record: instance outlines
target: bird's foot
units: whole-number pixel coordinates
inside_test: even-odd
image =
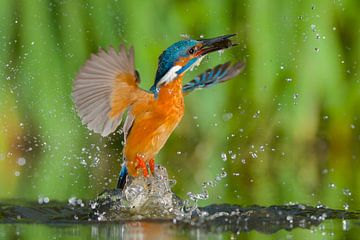
[[[155,164],[154,159],[150,159],[149,164],[150,171],[153,176],[154,174],[155,168]]]
[[[134,168],[138,171],[140,169],[142,169],[143,175],[144,177],[148,177],[148,173],[147,166],[143,159],[139,156],[136,156],[137,166]]]

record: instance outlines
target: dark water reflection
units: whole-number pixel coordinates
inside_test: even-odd
[[[0,203],[0,239],[5,239],[31,232],[39,239],[48,236],[45,234],[57,234],[56,236],[78,237],[82,236],[91,239],[174,239],[188,237],[198,239],[206,238],[214,235],[223,237],[231,235],[235,237],[242,233],[253,231],[260,233],[271,234],[277,233],[282,230],[308,229],[312,232],[320,224],[332,221],[332,228],[327,230],[331,232],[338,231],[348,232],[351,225],[353,229],[360,230],[360,213],[329,209],[322,207],[312,207],[301,205],[279,206],[264,207],[258,206],[243,207],[234,205],[212,205],[202,208],[193,214],[191,218],[179,218],[143,219],[135,218],[112,221],[100,222],[91,218],[91,211],[86,203],[82,206],[72,206],[68,204],[52,202],[48,204],[42,204],[16,201]],[[44,227],[49,229],[45,231],[44,236],[37,236]],[[32,239],[34,235],[25,235],[24,239]]]

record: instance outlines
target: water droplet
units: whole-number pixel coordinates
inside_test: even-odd
[[[83,201],[81,200],[83,199],[77,199],[76,203],[80,206],[83,207],[84,205]]]
[[[99,205],[98,204],[97,202],[91,202],[90,205],[91,209],[97,209],[95,208]]]
[[[220,175],[221,178],[225,178],[227,175],[228,174],[224,171],[222,171]]]
[[[223,114],[222,118],[223,118],[224,121],[229,121],[233,116],[234,115],[230,112],[228,113]]]
[[[258,118],[260,114],[260,110],[257,110],[255,114],[254,113],[253,118]]]
[[[221,153],[221,157],[223,161],[227,161],[227,157],[226,153]]]
[[[344,231],[348,231],[350,228],[350,224],[349,220],[343,220],[342,223],[342,230]]]
[[[316,47],[315,50],[316,54],[317,53],[321,50],[320,49]]]
[[[73,206],[76,206],[76,199],[77,201],[76,197],[71,197],[68,199],[68,203]]]
[[[195,201],[193,200],[197,200],[195,198],[195,195],[191,192],[187,192],[187,195],[191,200]]]
[[[188,34],[182,33],[184,34],[180,34],[180,37],[186,39],[190,39],[190,35]]]
[[[289,77],[288,77],[284,79],[288,82],[292,82],[293,79]]]
[[[337,186],[333,183],[330,183],[328,186],[330,187],[328,188],[335,189],[336,187]]]
[[[15,171],[14,173],[16,177],[20,176],[20,171]]]
[[[177,151],[176,153],[177,155],[181,155],[181,151]]]
[[[258,157],[256,153],[254,152],[250,152],[252,158],[255,159]]]
[[[87,161],[86,163],[85,159],[81,159],[80,164],[84,166],[87,166]],[[88,157],[91,158],[91,156]]]
[[[312,31],[315,32],[316,30],[316,25],[315,24],[311,24],[311,26],[310,26]]]
[[[264,152],[265,151],[265,147],[262,145],[260,145],[260,148],[259,148],[261,152]]]
[[[298,95],[300,94],[297,93],[293,94],[293,98],[294,100],[298,98],[300,96]]]
[[[343,194],[346,196],[351,196],[352,195],[351,191],[347,188],[343,189]]]
[[[327,216],[326,212],[325,214],[324,212],[322,215],[318,217],[318,220],[322,221],[326,220]],[[324,206],[323,205],[323,207],[324,207]]]
[[[355,129],[355,125],[353,124],[350,125],[351,129]]]
[[[17,164],[20,166],[24,166],[26,163],[26,159],[22,157],[21,157],[17,159]]]

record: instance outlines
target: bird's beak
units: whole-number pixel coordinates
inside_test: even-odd
[[[226,35],[208,39],[203,39],[197,40],[200,42],[201,46],[199,50],[197,55],[199,56],[203,56],[211,52],[217,51],[232,47],[238,45],[231,42],[230,38],[236,35],[237,34],[228,34],[230,35]]]

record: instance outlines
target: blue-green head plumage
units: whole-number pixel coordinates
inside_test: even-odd
[[[159,57],[158,63],[158,67],[155,78],[154,85],[152,86],[151,91],[155,91],[159,82],[164,76],[176,63],[181,57],[187,57],[189,54],[189,50],[197,44],[199,42],[196,40],[189,39],[185,40],[182,40],[175,43],[165,50]]]
[[[156,96],[158,92],[161,85],[165,84],[177,78],[179,75],[184,73],[188,70],[194,65],[198,65],[203,57],[209,53],[215,51],[234,46],[229,39],[236,34],[232,34],[214,38],[197,40],[189,39],[179,41],[173,44],[162,53],[159,57],[158,68],[156,74],[154,83],[150,90]]]

